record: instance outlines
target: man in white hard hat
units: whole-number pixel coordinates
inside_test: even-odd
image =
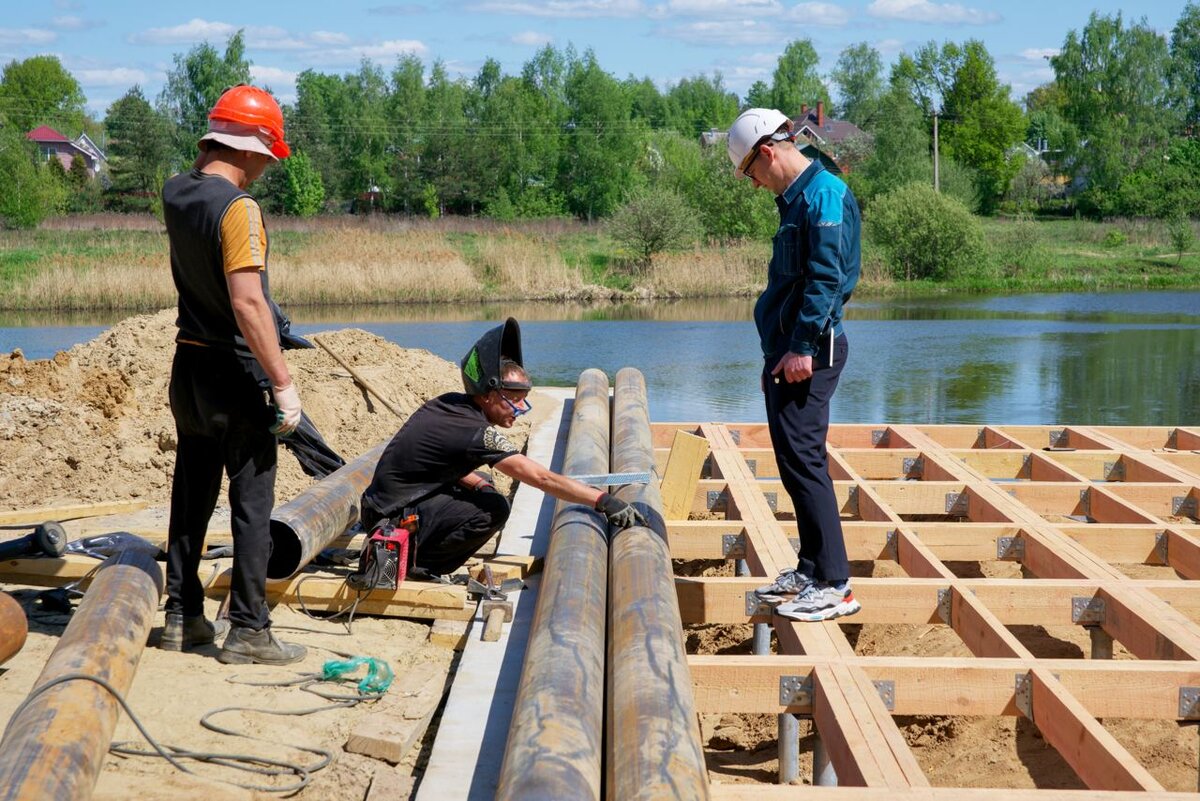
[[[754,314],[764,359],[762,379],[769,428],[782,482],[793,501],[801,543],[797,568],[783,571],[774,582],[755,591],[760,600],[773,604],[778,615],[805,621],[819,621],[852,614],[860,609],[849,583],[849,567],[834,488],[829,477],[826,446],[830,402],[849,352],[842,324],[842,311],[858,279],[860,264],[860,211],[848,186],[825,169],[819,161],[810,161],[796,148],[790,119],[778,110],[755,108],[742,112],[729,129],[727,148],[737,174],[776,194],[781,226],[775,234],[766,287],[757,301]]]

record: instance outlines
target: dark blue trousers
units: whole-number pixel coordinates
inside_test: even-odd
[[[780,373],[778,384],[770,373],[778,359],[772,359],[765,365],[763,376],[768,424],[781,480],[794,505],[800,541],[798,569],[809,577],[822,581],[839,582],[849,578],[849,566],[833,483],[829,476],[826,443],[829,424],[829,405],[836,388],[849,351],[847,337],[843,334],[834,339],[832,365],[826,348],[814,358],[814,374],[804,382],[788,383]]]

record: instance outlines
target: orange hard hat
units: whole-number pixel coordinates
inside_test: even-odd
[[[290,155],[290,148],[284,139],[284,124],[282,110],[273,97],[265,90],[246,84],[240,84],[225,91],[209,113],[210,129],[219,129],[221,123],[232,123],[249,128],[267,145],[272,155],[279,159],[286,158]]]

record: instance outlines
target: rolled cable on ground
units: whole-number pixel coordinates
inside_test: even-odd
[[[655,465],[644,376],[637,369],[625,368],[618,372],[614,392],[611,470],[615,473],[651,472],[650,483],[626,485],[614,494],[634,506],[647,518],[648,526],[636,526],[615,533],[610,544],[608,668],[608,747],[606,757],[606,794],[609,801],[630,801],[636,799],[709,799],[709,785],[682,632],[682,626]]]
[[[603,697],[608,549],[606,520],[587,505],[558,502],[504,757],[496,797],[502,801],[521,799],[544,801],[599,801],[601,795],[604,701]],[[609,384],[606,374],[591,368],[579,377],[563,467],[564,474],[606,474],[609,445]]]

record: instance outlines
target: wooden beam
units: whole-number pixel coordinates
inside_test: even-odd
[[[994,788],[925,787],[921,788],[853,787],[840,786],[834,787],[778,785],[755,783],[724,784],[713,783],[710,787],[710,798],[714,801],[794,801],[798,799],[812,799],[822,801],[1131,801],[1128,793],[1118,791]],[[1195,793],[1164,792],[1136,796],[1137,801],[1195,801]]]
[[[1032,719],[1048,743],[1053,746],[1090,789],[1134,791],[1161,791],[1165,790],[1088,711],[1061,683],[1053,674],[1044,668],[1034,668],[1028,672],[1029,690],[1032,707]]]
[[[0,512],[0,525],[21,525],[26,524],[35,525],[51,520],[59,522],[81,518],[127,513],[139,511],[147,507],[149,502],[143,500],[104,502],[26,508]]]
[[[675,433],[666,467],[659,489],[663,499],[663,516],[668,520],[686,518],[700,475],[701,469],[709,454],[709,445],[706,439],[678,430]]]

